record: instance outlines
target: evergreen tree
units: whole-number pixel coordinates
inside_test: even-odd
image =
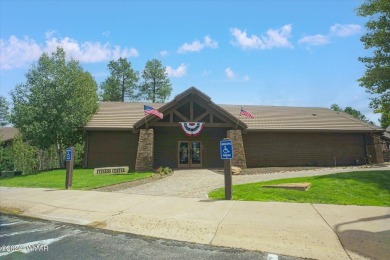
[[[172,91],[171,83],[165,70],[166,69],[158,59],[154,59],[147,62],[142,74],[143,82],[140,87],[140,91],[143,98],[154,103],[157,102],[165,102],[170,95]]]

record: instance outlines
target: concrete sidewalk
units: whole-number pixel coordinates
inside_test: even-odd
[[[373,259],[389,259],[390,252],[390,207],[370,207],[302,204],[294,203],[273,203],[234,201],[217,201],[188,198],[169,197],[89,191],[40,189],[36,188],[10,188],[0,187],[0,211],[44,219],[53,220],[148,236],[221,246],[248,249],[313,259],[365,259],[364,256]]]

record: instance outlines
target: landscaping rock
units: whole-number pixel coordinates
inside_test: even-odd
[[[241,168],[236,166],[232,166],[231,168],[232,172],[232,175],[237,175],[241,174],[242,170]]]
[[[310,188],[311,184],[312,183],[283,183],[285,184],[270,185],[262,186],[265,188],[273,188],[290,189],[297,190],[306,191]]]

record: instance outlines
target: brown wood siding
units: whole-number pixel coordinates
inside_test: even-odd
[[[121,166],[129,166],[130,170],[134,170],[137,150],[138,144],[138,134],[134,134],[129,131],[88,131],[89,138],[87,167],[90,168],[102,167]]]
[[[336,158],[337,165],[351,165],[355,164],[355,160],[363,158],[365,155],[364,134],[321,133],[281,133],[259,132],[257,133],[248,133],[243,135],[246,158],[248,167],[296,166],[334,166]]]
[[[178,127],[177,128],[169,127],[164,128],[160,127],[155,127],[154,130],[155,135],[154,142],[154,167],[165,166],[176,168],[178,167],[178,141],[201,141],[203,146],[202,155],[202,168],[215,168],[223,167],[223,162],[220,158],[219,149],[219,142],[226,137],[226,131],[229,129],[219,128],[204,128],[201,134],[195,137],[189,137],[184,134],[183,130]]]

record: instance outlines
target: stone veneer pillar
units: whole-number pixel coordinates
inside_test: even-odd
[[[227,132],[227,136],[231,141],[232,139],[233,147],[233,153],[232,166],[236,166],[246,170],[247,167],[246,162],[246,158],[245,153],[241,130],[228,130]]]
[[[371,135],[367,134],[365,135],[366,149],[368,159],[367,163],[375,163],[373,164],[383,163],[384,161],[383,153],[382,149],[382,145],[380,141],[380,136],[378,135]]]
[[[135,169],[137,171],[149,171],[153,170],[153,161],[154,139],[154,133],[153,129],[140,129],[138,146],[137,153]]]

